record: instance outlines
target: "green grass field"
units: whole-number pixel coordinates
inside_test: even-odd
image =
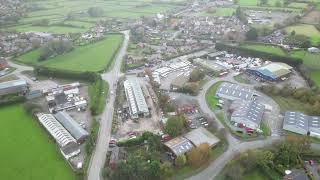
[[[320,87],[320,70],[316,71],[311,71],[310,75],[311,79],[315,82],[318,87]]]
[[[272,46],[260,44],[244,44],[240,46],[248,49],[251,49],[262,52],[266,52],[281,56],[286,56],[286,52],[279,47]]]
[[[308,5],[307,3],[290,3],[288,6],[288,7],[293,8],[300,8],[305,9],[309,6]]]
[[[290,56],[300,58],[303,60],[303,64],[307,66],[309,68],[315,70],[320,70],[320,54],[318,53],[308,53],[307,51],[301,50],[297,50],[299,51],[292,51],[290,54]]]
[[[268,180],[268,179],[265,174],[258,169],[254,169],[256,170],[250,171],[251,172],[246,174],[240,179],[243,180]]]
[[[36,6],[39,10],[28,12],[25,18],[20,19],[16,26],[8,27],[2,27],[5,29],[23,32],[35,31],[56,33],[79,32],[83,32],[89,29],[90,24],[79,23],[79,21],[86,21],[95,22],[102,20],[113,18],[118,18],[135,19],[144,16],[152,16],[158,13],[167,11],[179,7],[186,0],[164,0],[160,1],[144,0],[134,0],[130,1],[126,0],[94,0],[90,1],[76,0],[68,1],[70,0],[46,0],[42,1],[27,1],[27,5],[32,6]],[[101,17],[91,17],[84,13],[91,7],[96,7],[94,6],[101,7],[104,11]],[[75,25],[81,24],[80,27],[69,27],[54,25],[54,24],[63,22],[68,16],[68,14],[72,15],[72,21],[76,21]],[[40,19],[48,19],[50,22],[49,27],[31,26],[32,22]],[[83,15],[76,15],[80,13]],[[82,25],[85,28],[81,28]]]
[[[239,0],[238,3],[240,6],[258,6],[260,4],[260,0]],[[279,0],[268,0],[268,6],[275,6],[277,1]],[[282,0],[279,1],[282,3]]]
[[[235,8],[216,8],[214,13],[207,12],[203,12],[198,15],[202,16],[218,16],[225,17],[232,16],[235,12]]]
[[[298,100],[291,98],[287,98],[279,96],[272,96],[272,97],[277,104],[279,104],[281,111],[281,112],[292,111],[298,111],[302,112],[307,113],[310,108],[311,110],[311,106],[308,104],[302,102]]]
[[[206,99],[207,105],[211,108],[209,109],[213,110],[217,109],[217,106],[216,106],[218,102],[218,100],[215,96],[215,94],[218,88],[223,82],[221,81],[222,82],[218,82],[211,86],[206,93],[205,97]]]
[[[313,25],[301,24],[296,24],[298,25],[289,26],[285,28],[285,30],[287,33],[291,33],[293,30],[297,33],[296,34],[304,35],[310,38],[311,44],[315,46],[319,44],[320,44],[320,33]]]
[[[240,6],[257,6],[259,1],[257,0],[239,0],[238,3]]]
[[[86,72],[84,71],[96,72],[104,70],[109,62],[113,60],[113,55],[117,50],[121,44],[123,39],[122,35],[118,34],[111,34],[113,35],[108,35],[105,39],[95,43],[83,46],[76,47],[74,50],[66,54],[60,55],[42,62],[38,62],[37,60],[39,56],[40,52],[39,50],[34,50],[22,55],[16,59],[18,60],[16,61],[27,64],[39,65],[51,68],[54,68],[62,70],[75,71]]]
[[[71,169],[60,154],[53,141],[49,139],[48,135],[42,127],[24,111],[22,105],[12,105],[0,108],[0,119],[1,125],[0,138],[2,145],[0,149],[0,179],[7,180],[74,180],[75,176]]]

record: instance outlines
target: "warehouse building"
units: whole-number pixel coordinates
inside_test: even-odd
[[[57,120],[65,127],[76,140],[78,143],[82,143],[89,134],[86,130],[85,130],[69,115],[65,112],[64,111],[60,111],[54,115]]]
[[[221,98],[231,100],[244,100],[246,101],[253,100],[256,95],[257,97],[257,95],[254,90],[251,89],[247,87],[236,84],[231,83],[227,82],[223,82],[218,88],[215,95],[217,98]]]
[[[193,145],[197,147],[201,145],[207,143],[211,148],[220,142],[220,140],[206,129],[202,127],[200,127],[198,128],[193,130],[184,135],[184,137],[190,141]]]
[[[192,148],[197,147],[201,145],[206,143],[211,147],[212,147],[219,143],[221,141],[219,139],[203,127],[202,127],[195,129],[182,136],[177,137],[171,140],[164,143],[165,147],[173,153],[175,157],[186,153],[190,151]]]
[[[150,115],[149,110],[142,90],[140,84],[136,78],[131,78],[125,81],[124,82],[124,87],[127,100],[129,103],[129,108],[130,114],[133,119],[136,119],[140,117],[146,117]]]
[[[0,83],[0,95],[12,94],[17,93],[26,93],[28,90],[28,85],[26,81],[21,79],[16,80],[8,81]]]
[[[75,143],[76,141],[68,131],[58,122],[52,114],[46,114],[40,113],[36,115],[39,121],[46,129],[50,134],[56,141],[59,145],[61,147],[63,147],[69,144]]]
[[[80,152],[79,146],[77,145],[76,141],[68,131],[59,123],[55,117],[51,114],[38,113],[36,115],[38,119],[41,124],[50,134],[55,140],[58,144],[60,148],[60,150],[63,156],[67,159],[68,159],[75,156],[79,154]]]
[[[304,114],[300,112],[286,112],[285,114],[283,126],[283,129],[296,133],[304,135],[308,135],[309,134],[310,136],[320,138],[320,117],[316,116],[309,116]]]
[[[254,75],[267,81],[277,81],[287,76],[291,73],[293,68],[290,66],[284,63],[277,62],[273,62],[257,68],[251,68],[247,69],[247,72],[250,74]]]
[[[252,101],[245,101],[237,100],[239,101],[234,101],[230,108],[230,109],[232,113],[231,118],[231,122],[241,124],[245,127],[256,130],[260,128],[260,124],[262,120],[265,109],[265,106],[257,101],[256,100]]]

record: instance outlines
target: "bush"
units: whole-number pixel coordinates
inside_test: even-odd
[[[92,17],[99,17],[103,16],[104,12],[104,10],[100,7],[90,7],[87,12],[88,12],[88,14]]]
[[[152,133],[147,131],[142,134],[142,135],[135,138],[122,141],[120,141],[116,144],[120,147],[123,146],[127,147],[139,145],[143,143],[144,143],[144,141],[149,139],[149,137],[154,136],[156,136]]]
[[[38,59],[39,61],[43,61],[48,59],[49,58],[54,56],[63,54],[69,52],[73,50],[73,43],[68,40],[58,39],[60,40],[51,40],[46,44],[42,47],[41,48],[40,55]]]
[[[48,26],[49,24],[49,20],[47,19],[39,19],[41,20],[36,20],[32,22],[32,26]]]
[[[103,80],[102,80],[101,76],[98,76],[97,80],[90,85],[89,88],[90,106],[91,114],[93,115],[97,115],[102,113],[104,109],[109,88],[108,83]]]
[[[182,155],[180,155],[176,158],[175,163],[175,165],[179,167],[183,167],[186,163],[187,162],[186,157],[183,153]]]
[[[41,66],[37,66],[34,70],[35,74],[39,75],[43,75],[51,77],[62,78],[70,79],[83,80],[92,82],[97,80],[100,76],[99,74],[92,72],[88,72],[70,71],[62,70],[53,68],[49,68]]]
[[[7,94],[9,95],[4,95],[0,96],[0,106],[5,106],[18,103],[23,102],[27,99],[23,96],[18,94]]]
[[[166,123],[164,129],[164,131],[170,135],[170,136],[175,137],[183,133],[185,122],[185,117],[181,115],[177,116],[174,116],[169,118]]]

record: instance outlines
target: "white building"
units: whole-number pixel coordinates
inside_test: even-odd
[[[124,82],[124,87],[127,100],[129,103],[129,107],[130,113],[132,118],[135,119],[139,118],[139,116],[141,116],[145,117],[150,115],[148,107],[142,90],[139,81],[135,78],[131,78],[125,81]]]
[[[310,136],[320,138],[320,117],[316,116],[309,116],[304,114],[300,112],[286,112],[285,114],[283,126],[283,129],[296,133],[304,135],[310,134]]]
[[[56,141],[59,145],[61,147],[63,147],[67,145],[72,143],[76,143],[76,141],[70,133],[58,122],[52,114],[46,114],[40,113],[35,116],[37,116],[39,121],[46,129],[50,134]]]

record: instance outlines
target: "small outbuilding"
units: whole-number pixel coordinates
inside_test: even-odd
[[[207,143],[210,147],[212,147],[219,143],[220,141],[216,136],[211,133],[206,129],[202,127],[198,127],[200,128],[195,129],[184,135],[184,137],[190,141],[194,146],[198,147],[199,145]]]

